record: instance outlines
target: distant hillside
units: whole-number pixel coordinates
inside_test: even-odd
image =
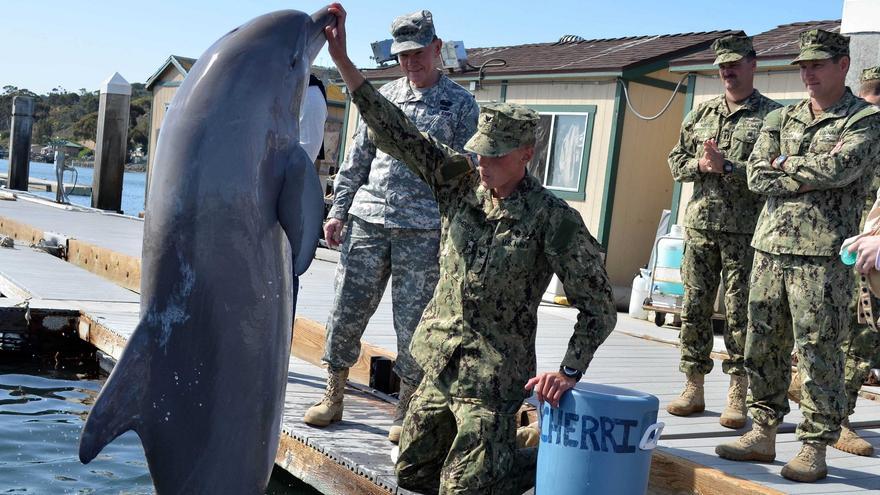
[[[24,88],[6,85],[0,94],[0,146],[8,148],[11,119],[12,101],[13,97],[21,95],[34,97],[35,103],[35,111],[32,144],[47,144],[50,139],[64,139],[80,142],[96,140],[97,130],[97,115],[99,103],[99,91],[88,92],[84,87],[77,92],[70,92],[63,88],[54,88],[49,94],[38,95]],[[128,138],[130,152],[140,146],[146,152],[148,151],[151,102],[151,94],[144,89],[144,84],[134,82],[132,86],[131,105]]]

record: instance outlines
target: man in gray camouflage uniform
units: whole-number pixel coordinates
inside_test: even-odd
[[[805,420],[797,427],[796,437],[803,443],[798,455],[784,466],[782,476],[796,481],[811,482],[826,477],[825,447],[838,439],[841,421],[845,419],[844,356],[840,350],[850,325],[849,303],[853,286],[852,271],[836,257],[842,241],[856,232],[880,147],[880,111],[853,95],[844,84],[849,64],[849,38],[823,30],[810,30],[800,35],[800,54],[793,63],[798,64],[810,98],[781,110],[776,129],[765,123],[749,161],[748,178],[750,190],[768,196],[757,223],[752,245],[756,249],[749,298],[749,324],[744,357],[751,391],[749,405],[754,421],[752,430],[733,442],[716,446],[717,455],[734,460],[774,461],[776,428],[790,410],[786,394],[790,378],[790,352],[794,344],[798,357],[798,372],[803,382],[802,412]]]
[[[478,155],[479,171],[474,170],[471,155],[461,154],[423,134],[365,80],[348,58],[345,47],[345,13],[337,3],[329,8],[337,17],[337,27],[327,29],[328,48],[377,146],[402,160],[435,191],[443,221],[439,283],[412,340],[412,353],[426,373],[406,413],[396,468],[399,486],[424,493],[459,494],[516,494],[534,484],[536,449],[516,449],[516,412],[532,387],[539,398],[557,406],[562,394],[573,387],[616,322],[610,284],[602,264],[598,243],[590,235],[579,214],[528,174],[525,166],[533,158],[539,115],[529,108],[508,104],[490,104],[481,109],[477,133],[466,143],[465,149]],[[536,374],[535,343],[538,305],[554,272],[564,282],[569,300],[580,313],[559,371]]]
[[[343,391],[349,368],[356,362],[360,351],[360,339],[370,318],[375,311],[390,277],[392,281],[393,315],[398,351],[394,370],[401,379],[398,406],[388,440],[396,443],[409,397],[423,375],[409,352],[410,339],[437,282],[440,221],[436,202],[428,186],[403,163],[377,149],[368,136],[364,123],[360,119],[351,150],[336,176],[334,202],[324,229],[327,243],[336,247],[347,224],[335,281],[336,293],[327,325],[326,349],[323,359],[328,365],[329,379],[325,396],[305,414],[304,422],[322,427],[341,419]],[[436,37],[431,13],[424,10],[396,18],[392,24],[392,54],[397,55],[404,76],[382,87],[381,92],[410,118],[420,130],[459,151],[475,130],[478,107],[472,95],[435,68],[442,42]]]
[[[747,382],[743,360],[746,331],[749,284],[753,253],[750,243],[763,198],[749,191],[746,179],[746,163],[756,140],[764,117],[780,105],[759,93],[753,86],[756,61],[751,39],[745,36],[731,35],[716,40],[713,44],[720,76],[724,84],[724,94],[699,105],[685,118],[679,140],[669,155],[669,164],[674,180],[694,183],[694,193],[685,213],[686,240],[681,272],[685,289],[682,313],[680,371],[686,374],[686,385],[680,396],[667,405],[667,412],[685,417],[704,410],[704,376],[713,369],[713,361],[710,356],[713,340],[711,318],[721,272],[725,275],[725,295],[726,323],[724,338],[729,357],[723,361],[723,372],[730,375],[727,403],[719,422],[730,429],[745,426]]]

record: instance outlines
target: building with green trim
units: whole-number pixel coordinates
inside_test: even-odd
[[[467,49],[468,63],[464,70],[447,71],[448,76],[472,92],[479,103],[498,101],[516,102],[536,109],[542,115],[536,159],[529,165],[530,170],[544,185],[579,211],[588,227],[606,251],[606,266],[613,284],[626,296],[634,274],[648,261],[661,211],[671,204],[673,184],[665,158],[676,140],[686,92],[682,75],[669,72],[670,61],[706,49],[717,38],[734,31],[708,32],[590,40],[568,35],[556,42],[500,47]],[[377,86],[402,76],[399,67],[393,66],[364,70],[365,76]],[[627,96],[633,108],[641,114],[656,114],[671,100],[666,112],[654,120],[642,120],[626,107]],[[353,134],[357,119],[356,109],[351,107],[346,120],[346,142]]]

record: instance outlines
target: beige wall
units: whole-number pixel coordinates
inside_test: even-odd
[[[648,262],[661,212],[669,207],[672,196],[673,182],[667,163],[667,155],[677,138],[679,126],[683,116],[684,93],[678,92],[675,96],[667,111],[655,120],[643,120],[627,109],[624,121],[606,266],[612,285],[628,287],[639,268]],[[668,102],[673,93],[669,90],[633,83],[628,85],[631,104],[641,115],[654,116]],[[681,76],[655,73],[651,77],[677,81]]]
[[[170,65],[154,84],[153,89],[153,94],[150,136],[148,154],[147,179],[148,185],[152,170],[153,162],[157,145],[158,135],[165,117],[166,111],[166,107],[171,101],[178,88],[177,86],[159,86],[163,83],[174,82],[179,84],[183,81],[184,77],[176,68]]]
[[[757,73],[755,79],[755,86],[763,95],[776,100],[798,100],[808,97],[798,70],[768,71],[764,70]],[[720,95],[723,91],[722,84],[716,72],[711,74],[700,74],[697,78],[693,106],[695,107],[699,104]],[[693,183],[683,183],[680,196],[678,221],[683,221],[685,209],[692,195],[693,189]]]

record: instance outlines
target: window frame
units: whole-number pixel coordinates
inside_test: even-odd
[[[586,197],[585,185],[589,170],[589,163],[594,125],[597,109],[596,105],[525,105],[542,115],[554,116],[559,115],[586,115],[586,126],[584,134],[584,144],[581,159],[581,168],[578,179],[577,188],[562,188],[547,185],[547,181],[552,150],[552,146],[555,140],[554,134],[556,127],[556,119],[551,117],[550,142],[548,142],[547,160],[544,165],[544,178],[541,185],[560,198],[566,200],[584,201]]]

